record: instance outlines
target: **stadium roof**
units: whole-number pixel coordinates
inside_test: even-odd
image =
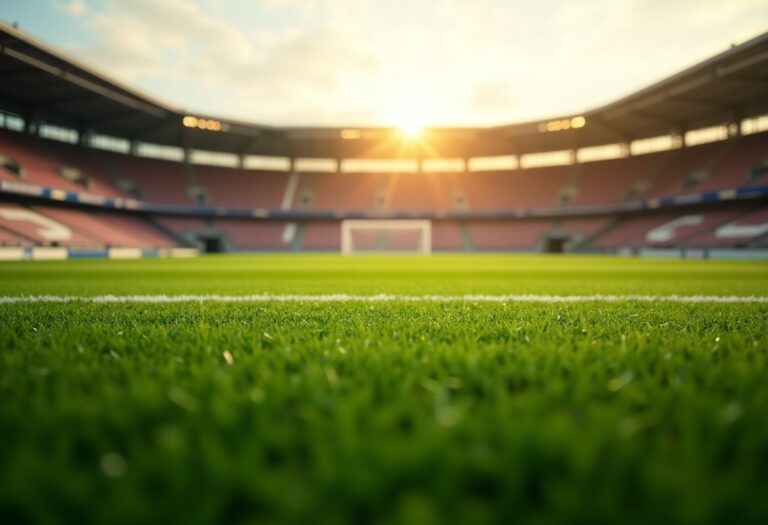
[[[768,112],[768,32],[610,104],[576,115],[565,115],[545,120],[482,128],[429,128],[421,140],[406,140],[393,128],[318,128],[276,127],[187,112],[119,82],[6,23],[0,21],[0,110],[15,113],[28,119],[145,142],[204,150],[245,154],[316,158],[468,157],[545,152],[629,141],[733,122]]]

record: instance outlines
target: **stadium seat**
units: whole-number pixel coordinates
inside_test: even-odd
[[[201,219],[192,217],[159,216],[155,216],[155,221],[170,231],[179,236],[182,236],[191,232],[200,232],[206,230],[207,226],[205,221]]]
[[[174,246],[175,242],[159,233],[142,219],[138,217],[119,214],[93,213],[70,209],[37,207],[35,211],[65,225],[69,228],[95,240],[98,245],[108,247],[164,248]]]
[[[113,184],[113,177],[104,163],[99,157],[97,151],[55,141],[45,141],[46,149],[51,152],[53,156],[57,158],[62,166],[74,168],[81,171],[83,175],[87,177],[89,184],[87,188],[80,187],[78,191],[85,191],[109,197],[119,197],[123,195]]]
[[[757,183],[749,179],[752,169],[760,163],[768,161],[768,134],[763,133],[736,138],[732,148],[727,151],[717,163],[711,176],[695,187],[695,191],[706,191],[737,188]]]
[[[15,132],[0,129],[0,154],[11,158],[19,164],[23,172],[23,181],[28,183],[46,187],[71,191],[84,191],[84,188],[66,179],[60,174],[61,164],[57,159],[44,151],[34,138]],[[3,178],[10,178],[7,173]]]
[[[341,228],[340,221],[312,221],[307,223],[304,236],[303,244],[303,248],[309,250],[328,250],[339,251],[341,243]]]
[[[387,187],[389,198],[389,208],[398,211],[450,210],[455,208],[451,198],[452,191],[458,186],[456,176],[451,173],[401,173],[389,175],[387,183]]]
[[[584,238],[589,238],[608,226],[614,219],[613,217],[601,216],[596,217],[584,217],[565,219],[561,221],[560,228],[565,234],[577,234]]]
[[[689,240],[688,245],[715,247],[731,247],[748,245],[754,243],[759,244],[768,240],[768,208],[763,208],[748,213],[721,224],[718,227]]]
[[[646,247],[668,247],[684,245],[696,245],[705,246],[709,244],[692,242],[694,238],[721,225],[734,217],[739,212],[735,209],[691,211],[686,212],[674,211],[629,217],[621,221],[613,228],[590,244],[593,248]]]
[[[467,207],[471,210],[482,210],[542,207],[555,207],[559,205],[559,191],[568,184],[569,166],[563,166],[544,168],[536,168],[524,170],[458,173],[456,178],[458,187],[463,188],[467,196]]]
[[[473,245],[478,250],[533,250],[542,239],[544,235],[553,225],[552,221],[547,219],[526,220],[505,221],[501,220],[473,221],[468,222],[468,227]]]
[[[638,183],[651,175],[655,166],[659,164],[667,154],[663,153],[655,153],[625,158],[583,163],[578,168],[578,191],[571,205],[610,204],[626,200],[630,191]]]
[[[197,184],[205,189],[210,200],[208,204],[216,206],[251,208],[279,208],[286,190],[288,174],[284,172],[260,171],[196,165],[194,169]]]
[[[69,225],[44,214],[39,213],[39,210],[12,204],[0,204],[0,228],[10,232],[20,238],[27,239],[38,245],[47,246],[55,245],[62,246],[95,247],[101,244],[97,238],[78,229],[73,229]]]
[[[182,204],[191,205],[195,203],[188,190],[188,179],[182,163],[178,162],[140,157],[109,152],[99,152],[105,160],[111,171],[119,177],[134,184],[141,190],[143,199],[152,202],[170,204]]]
[[[245,250],[285,250],[291,247],[290,243],[282,241],[286,222],[258,221],[243,219],[219,219],[214,222],[217,229],[227,235],[236,249]]]
[[[19,236],[4,228],[2,224],[0,224],[0,245],[7,246],[16,246],[28,244],[32,244],[28,241]]]
[[[438,251],[459,251],[466,249],[462,236],[462,225],[455,221],[433,221],[431,226],[432,232],[432,249]]]
[[[384,174],[338,173],[301,173],[293,204],[293,209],[303,209],[310,208],[316,210],[369,210],[376,209],[376,201],[377,193],[389,189],[389,177]],[[307,203],[301,200],[307,198]]]
[[[710,169],[720,152],[729,145],[725,142],[715,142],[706,144],[674,150],[666,163],[652,178],[648,192],[641,197],[648,198],[654,198],[665,197],[698,190],[694,182],[689,188],[686,183],[694,177],[698,171]]]

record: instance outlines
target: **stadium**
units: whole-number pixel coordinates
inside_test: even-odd
[[[761,257],[768,242],[766,163],[768,108],[764,80],[768,66],[768,34],[758,37],[622,99],[579,115],[483,129],[426,129],[416,138],[395,129],[274,128],[202,115],[189,115],[115,82],[3,24],[2,162],[3,234],[4,258],[76,257],[101,251],[106,256],[138,256],[178,247],[209,251],[340,251],[342,220],[423,220],[431,222],[431,238],[421,243],[420,230],[354,232],[352,242],[362,251],[424,251],[629,252],[655,250],[698,257],[727,256]]]
[[[763,33],[644,87],[581,112],[490,126],[280,126],[184,109],[126,83],[10,23],[0,21],[0,491],[0,523],[501,523],[765,523],[768,518],[768,265],[768,33]]]

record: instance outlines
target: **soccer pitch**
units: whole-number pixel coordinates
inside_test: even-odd
[[[768,264],[759,262],[653,260],[595,257],[476,255],[397,256],[263,255],[168,260],[1,263],[0,273],[0,523],[564,523],[766,523],[768,511]]]

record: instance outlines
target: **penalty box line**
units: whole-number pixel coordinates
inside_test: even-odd
[[[605,294],[581,295],[548,295],[526,294],[489,295],[477,294],[455,295],[408,295],[386,294],[361,295],[349,294],[319,294],[313,295],[264,293],[245,295],[191,294],[185,295],[95,295],[91,296],[51,295],[0,296],[0,304],[39,303],[84,303],[101,304],[124,303],[203,303],[208,302],[221,303],[308,302],[376,302],[443,303],[458,302],[481,303],[533,303],[636,302],[651,303],[655,302],[678,303],[768,303],[768,297],[764,296],[677,295]]]

